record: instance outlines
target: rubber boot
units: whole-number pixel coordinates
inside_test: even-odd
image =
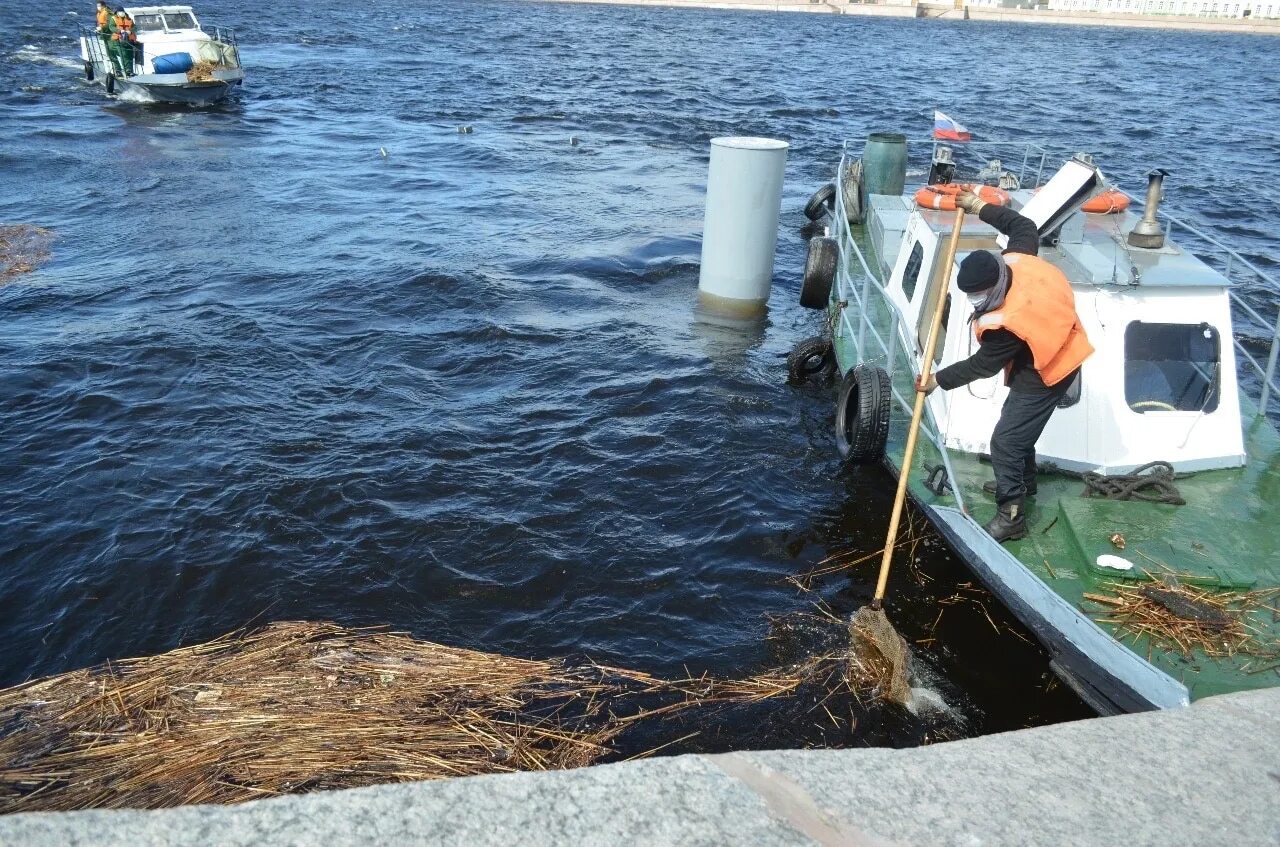
[[[1000,505],[995,516],[984,528],[994,539],[1001,543],[1024,538],[1028,533],[1023,501],[1019,499]]]

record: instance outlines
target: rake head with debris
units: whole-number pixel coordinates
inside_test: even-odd
[[[850,618],[849,631],[852,648],[849,664],[849,688],[856,690],[868,690],[886,701],[905,706],[911,699],[910,681],[912,676],[911,653],[906,642],[889,621],[883,610],[868,606],[860,609]]]

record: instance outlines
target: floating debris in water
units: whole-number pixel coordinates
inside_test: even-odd
[[[473,127],[469,125],[463,125],[458,127],[457,132],[460,134],[471,134],[473,131]]]
[[[379,150],[380,153],[383,158],[387,158],[388,154],[386,150],[385,147],[380,147]]]
[[[9,280],[19,275],[33,271],[50,258],[50,247],[55,235],[50,229],[29,225],[0,225],[0,283]]]
[[[489,773],[570,768],[592,764],[614,751],[610,743],[625,730],[704,706],[755,703],[817,690],[826,698],[843,684],[849,647],[746,679],[720,680],[705,676],[670,681],[614,667],[515,658],[420,641],[381,629],[349,629],[325,622],[282,622],[149,657],[137,658],[33,681],[0,692],[0,813],[109,807],[159,808],[192,803],[231,803],[283,793]]]
[[[570,136],[569,140],[570,146],[578,146],[579,140],[577,136]]]

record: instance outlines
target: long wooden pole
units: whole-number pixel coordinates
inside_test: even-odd
[[[871,606],[880,610],[885,592],[905,498],[926,397],[926,393],[918,390],[909,427],[905,450],[885,545],[882,556],[875,594]],[[925,347],[920,376],[921,383],[926,383],[932,371],[934,356],[946,303],[951,270],[958,248],[965,212],[958,207],[939,280],[941,290],[937,292],[936,302]]]

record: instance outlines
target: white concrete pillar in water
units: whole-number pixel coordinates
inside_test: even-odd
[[[741,311],[760,311],[769,297],[773,272],[783,180],[788,143],[780,140],[752,137],[723,137],[712,139],[702,245],[699,291],[702,302]]]

